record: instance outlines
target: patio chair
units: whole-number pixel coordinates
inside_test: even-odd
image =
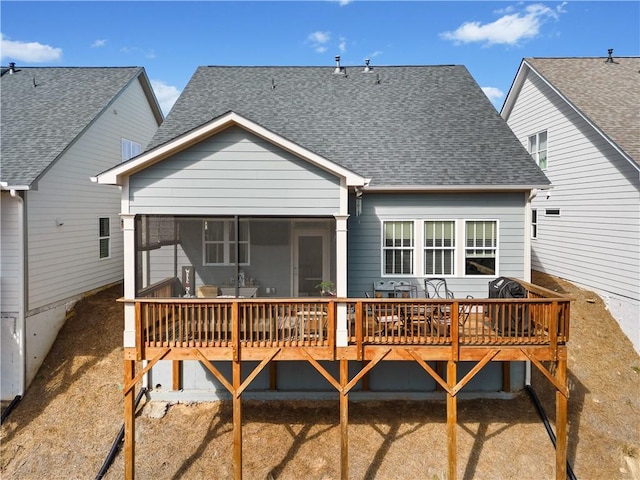
[[[426,278],[424,281],[426,298],[439,299],[455,299],[454,293],[449,289],[445,278],[436,278]],[[450,306],[443,306],[437,311],[431,313],[432,327],[440,331],[444,326],[447,337],[449,335],[451,319],[450,310]],[[458,324],[462,327],[466,322],[470,316],[471,304],[461,304],[458,313]],[[467,294],[466,299],[471,299],[474,297]]]
[[[375,329],[372,333],[375,335],[392,336],[399,336],[404,326],[403,316],[402,316],[396,305],[387,304],[389,305],[369,305],[367,308],[367,317],[371,317],[374,321]],[[371,298],[370,292],[365,292],[365,298]],[[369,328],[365,328],[368,332]]]

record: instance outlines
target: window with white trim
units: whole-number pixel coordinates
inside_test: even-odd
[[[528,150],[532,157],[536,163],[542,170],[546,170],[548,165],[547,158],[547,131],[544,131],[528,137]]]
[[[531,224],[531,238],[536,239],[537,237],[538,224],[537,219],[537,209],[532,209]]]
[[[456,234],[455,230],[456,228],[455,221],[424,221],[424,275],[455,275],[455,251],[456,247],[455,240]]]
[[[464,255],[465,267],[465,275],[496,275],[497,246],[498,244],[497,231],[497,221],[465,221],[465,251]]]
[[[121,157],[123,162],[128,160],[138,155],[139,155],[141,148],[140,144],[124,138],[121,138]]]
[[[110,221],[109,217],[99,217],[99,258],[101,259],[110,258],[110,244],[111,240],[110,231]]]
[[[245,220],[239,220],[239,241],[236,243],[236,238],[235,221],[231,219],[212,219],[203,221],[203,265],[232,265],[236,264],[236,251],[238,251],[240,265],[249,265],[250,244],[249,237],[249,222]]]
[[[413,274],[414,268],[414,225],[413,221],[383,221],[383,271],[385,275],[409,275]]]

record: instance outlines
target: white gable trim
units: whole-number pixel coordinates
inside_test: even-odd
[[[512,88],[509,92],[501,113],[501,115],[507,123],[516,100],[520,93],[523,84],[529,71],[532,72],[555,93],[590,126],[601,136],[636,169],[640,170],[640,165],[617,145],[618,144],[607,136],[603,131],[576,107],[564,94],[551,83],[524,59],[516,75]]]
[[[126,162],[91,178],[92,181],[102,184],[123,185],[123,179],[210,137],[231,126],[239,126],[281,148],[337,176],[345,179],[348,186],[364,186],[368,181],[363,177],[322,157],[234,112],[229,112],[165,144],[161,145]]]

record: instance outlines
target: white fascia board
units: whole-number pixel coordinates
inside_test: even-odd
[[[527,72],[530,67],[524,58],[519,67],[513,82],[508,93],[500,113],[503,119],[507,120],[510,115],[512,109],[516,99],[519,94]]]
[[[345,178],[348,186],[363,186],[366,182],[365,178],[310,151],[293,142],[288,140],[234,112],[229,112],[175,139],[148,152],[142,154],[129,161],[115,167],[91,178],[92,181],[103,184],[122,185],[122,178],[144,169],[201,141],[233,125],[239,126],[281,148],[337,176]]]
[[[373,193],[378,192],[382,193],[399,192],[519,192],[533,190],[547,190],[552,188],[552,185],[435,185],[431,186],[417,185],[403,185],[399,186],[375,186],[362,189],[364,193]]]
[[[27,191],[31,188],[27,185],[10,185],[5,182],[0,182],[0,190],[11,191]]]

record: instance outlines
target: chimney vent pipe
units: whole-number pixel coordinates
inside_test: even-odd
[[[15,72],[15,62],[10,62],[9,65],[9,73],[12,74]]]

